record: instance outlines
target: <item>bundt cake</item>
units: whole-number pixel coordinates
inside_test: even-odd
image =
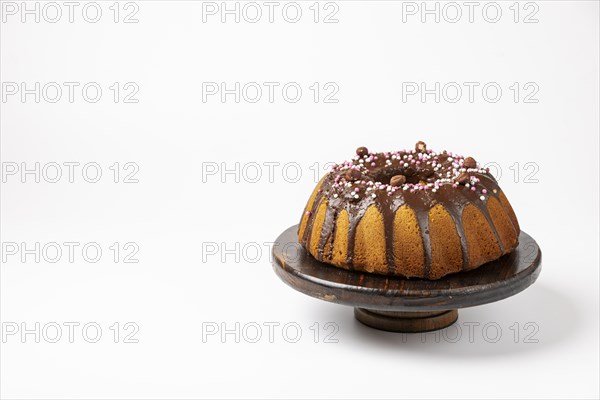
[[[393,152],[373,153],[364,147],[358,148],[354,159],[334,166],[320,181],[309,199],[300,222],[298,235],[300,244],[314,257],[322,262],[346,269],[380,274],[436,280],[448,274],[473,269],[507,254],[516,248],[520,231],[518,222],[512,207],[489,170],[481,168],[472,157],[464,157],[445,151],[438,153],[428,149],[424,142],[417,142],[415,149]]]

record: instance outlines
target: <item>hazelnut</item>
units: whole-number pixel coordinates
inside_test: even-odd
[[[471,157],[466,157],[464,160],[463,166],[466,168],[475,168],[477,167],[477,163],[475,159]]]
[[[349,181],[355,181],[361,179],[362,175],[358,170],[354,169],[350,169],[346,171],[345,175],[345,179]]]
[[[406,177],[403,175],[396,175],[391,178],[390,183],[391,186],[400,186],[406,183]]]
[[[468,173],[464,172],[461,172],[455,180],[457,183],[461,184],[465,184],[469,182],[470,181],[470,177]]]
[[[363,157],[368,155],[369,153],[368,149],[364,146],[362,147],[357,148],[356,153],[358,156]]]

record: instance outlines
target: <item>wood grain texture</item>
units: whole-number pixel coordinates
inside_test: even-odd
[[[420,279],[406,279],[346,270],[320,262],[306,252],[297,241],[298,225],[286,229],[277,239],[273,247],[273,267],[277,275],[291,287],[303,293],[323,300],[346,305],[380,311],[434,311],[451,310],[489,303],[509,297],[525,289],[536,280],[541,270],[541,251],[534,239],[524,232],[520,234],[518,247],[513,252],[474,270],[456,273],[435,281]]]

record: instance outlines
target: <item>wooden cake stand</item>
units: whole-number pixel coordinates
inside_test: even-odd
[[[355,318],[369,327],[394,332],[425,332],[444,328],[453,324],[458,319],[458,309],[494,302],[512,296],[530,286],[537,278],[541,270],[541,250],[533,238],[521,231],[518,247],[513,252],[474,270],[453,274],[434,281],[391,277],[342,269],[320,262],[307,253],[297,240],[298,225],[286,229],[277,239],[273,248],[273,267],[278,277],[293,288],[303,293],[326,301],[353,306]]]

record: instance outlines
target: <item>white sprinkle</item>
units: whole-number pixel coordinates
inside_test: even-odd
[[[483,196],[480,196],[480,200],[484,201],[485,200],[485,196],[481,195]]]
[[[376,194],[374,192],[372,195],[372,198],[376,198]]]
[[[338,196],[337,192],[336,194],[333,195],[334,198],[337,198]]]

